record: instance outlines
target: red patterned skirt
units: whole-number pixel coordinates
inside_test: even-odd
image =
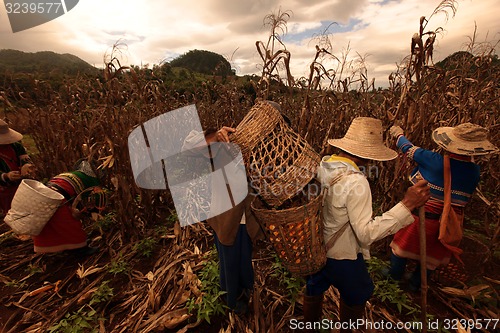
[[[417,260],[420,260],[419,222],[419,217],[414,215],[415,222],[400,230],[394,235],[393,240],[390,245],[394,254],[400,257]],[[426,218],[426,245],[427,269],[434,270],[439,266],[449,263],[452,253],[438,240],[440,223],[438,219],[432,219]]]
[[[73,216],[71,210],[71,204],[67,203],[59,208],[45,226],[41,233],[37,236],[33,236],[34,247],[34,251],[38,253],[48,253],[57,252],[65,250],[75,249],[83,247],[87,245],[87,236],[80,221]]]

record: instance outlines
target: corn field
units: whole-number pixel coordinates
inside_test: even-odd
[[[1,93],[7,120],[11,127],[34,138],[37,154],[31,154],[42,180],[71,169],[74,162],[89,153],[105,171],[105,186],[110,192],[108,207],[102,214],[94,214],[85,220],[85,227],[93,244],[98,244],[101,250],[98,254],[81,261],[54,255],[33,254],[31,241],[17,239],[4,227],[0,236],[0,280],[2,284],[2,332],[202,332],[289,332],[288,321],[301,316],[301,299],[292,299],[277,277],[273,278],[273,250],[265,241],[257,250],[254,262],[256,274],[251,315],[240,317],[233,315],[213,315],[211,326],[187,309],[188,299],[202,300],[202,284],[198,274],[207,262],[206,253],[213,249],[211,230],[201,223],[181,228],[176,217],[172,198],[168,190],[142,190],[135,185],[128,150],[128,134],[143,122],[169,111],[191,104],[196,104],[203,128],[237,125],[257,100],[233,81],[208,80],[193,92],[180,93],[156,79],[154,68],[151,74],[121,65],[118,49],[106,57],[102,80],[83,76],[69,79],[56,90],[49,82],[32,79],[30,91],[20,92],[14,85]],[[319,39],[308,77],[293,78],[289,62],[291,55],[279,37],[286,29],[287,11],[265,17],[270,29],[269,41],[255,43],[262,62],[262,75],[251,82],[257,98],[279,102],[295,130],[321,155],[331,152],[325,140],[343,136],[354,117],[365,116],[381,119],[387,131],[392,124],[399,124],[413,143],[429,149],[437,148],[431,139],[431,131],[439,126],[454,126],[464,122],[477,123],[489,129],[491,142],[500,147],[500,69],[494,64],[496,43],[476,43],[473,37],[466,52],[457,52],[444,69],[434,65],[432,55],[437,31],[426,31],[428,19],[422,17],[417,25],[418,33],[403,42],[411,46],[407,57],[390,76],[388,89],[376,89],[374,82],[369,80],[364,58],[337,55],[326,35]],[[444,313],[455,318],[498,318],[499,262],[492,259],[500,249],[500,182],[499,155],[478,159],[481,169],[481,182],[466,212],[465,228],[482,235],[492,271],[484,272],[481,282],[445,290],[436,285],[430,287],[434,307],[427,311],[438,318]],[[377,214],[387,210],[401,199],[408,184],[409,165],[402,159],[382,164],[378,176],[370,179]],[[390,305],[374,299],[366,309],[367,319],[397,322],[399,313]],[[338,318],[338,293],[330,288],[323,313],[330,318]],[[60,324],[79,316],[91,324],[78,330],[64,330]],[[151,240],[152,252],[145,255],[146,240]],[[388,243],[384,241],[374,247],[386,252]],[[395,148],[386,131],[386,144]],[[338,64],[333,68],[325,68],[325,62]],[[439,6],[436,10],[452,10]]]

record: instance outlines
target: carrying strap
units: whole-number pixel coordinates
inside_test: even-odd
[[[337,240],[344,232],[347,227],[348,227],[350,223],[348,223],[350,222],[346,223],[336,232],[331,236],[326,244],[326,251],[330,250],[333,246]]]
[[[330,250],[333,246],[337,240],[344,232],[347,228],[349,226],[351,226],[351,228],[354,234],[356,239],[359,243],[358,239],[350,222],[349,220],[348,222],[343,225],[340,229],[331,236],[326,244],[326,251]],[[330,188],[339,181],[345,176],[358,173],[352,170],[348,170],[348,171],[341,173],[336,176],[330,181],[329,188]],[[323,207],[325,200],[326,196],[324,193],[323,200]]]
[[[443,245],[452,252],[453,256],[459,261],[463,263],[459,256],[462,254],[463,250],[458,247],[463,236],[462,227],[463,219],[463,215],[458,216],[452,207],[451,196],[451,177],[450,156],[446,153],[444,156],[444,205],[440,220],[439,238],[438,238]]]

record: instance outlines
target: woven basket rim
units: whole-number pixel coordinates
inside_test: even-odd
[[[275,108],[262,100],[254,105],[243,119],[236,127],[236,131],[232,133],[230,139],[239,145],[241,150],[245,153],[252,150],[259,142],[264,137],[271,133],[276,126],[286,124],[280,112]]]
[[[23,179],[17,191],[21,191],[18,195],[26,195],[33,198],[33,195],[29,195],[29,193],[35,193],[39,198],[43,197],[43,201],[49,204],[58,202],[58,203],[64,200],[64,196],[60,193],[51,189],[42,183],[36,180],[30,179]],[[29,190],[30,192],[25,192]],[[44,191],[39,190],[43,189]]]
[[[254,205],[255,202],[261,201],[265,201],[264,199],[257,196],[252,200],[251,205],[251,209],[257,211],[262,212],[266,211],[270,212],[283,213],[287,213],[292,211],[301,209],[305,207],[314,206],[314,204],[322,198],[322,194],[318,193],[314,198],[305,204],[300,206],[296,206],[288,208],[280,209],[276,209],[270,208],[272,209],[264,208],[256,208]]]

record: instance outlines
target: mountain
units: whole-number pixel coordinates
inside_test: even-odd
[[[230,76],[235,74],[232,70],[229,62],[222,56],[213,52],[202,50],[192,50],[176,58],[169,63],[162,65],[164,66],[169,65],[172,67],[182,67],[190,70],[196,72],[209,75],[213,75]]]
[[[465,63],[467,63],[471,62],[474,57],[471,53],[464,51],[458,51],[448,56],[440,62],[436,63],[436,66],[446,70],[454,70],[460,67]]]
[[[467,64],[470,71],[473,73],[478,69],[475,62],[476,58],[472,53],[465,51],[458,51],[448,56],[444,59],[436,64],[436,66],[448,71],[452,70],[456,70],[462,68]],[[500,61],[497,55],[493,54],[494,55],[484,55],[480,58],[488,59],[491,63],[491,67],[496,71],[500,70]]]
[[[30,53],[9,49],[0,49],[0,73],[7,71],[15,73],[43,73],[47,74],[56,72],[60,74],[72,75],[81,74],[97,74],[99,70],[76,56],[69,54],[59,54],[49,51],[43,51],[34,53]]]

